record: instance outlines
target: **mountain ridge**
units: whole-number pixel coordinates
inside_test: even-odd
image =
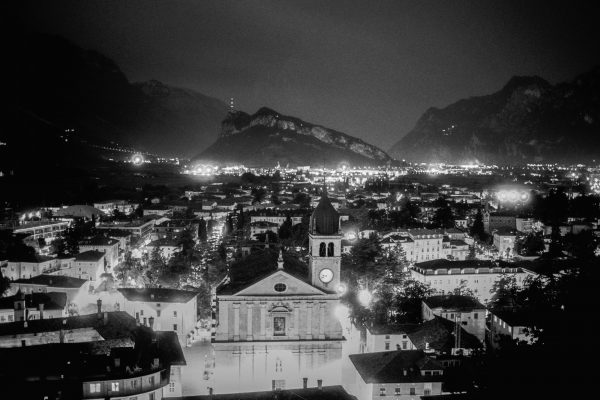
[[[74,128],[78,134],[90,140],[108,140],[144,151],[167,156],[192,156],[194,152],[207,147],[216,138],[222,118],[227,114],[227,105],[219,100],[190,89],[173,86],[154,80],[146,82],[130,82],[114,61],[96,51],[84,49],[69,41],[58,36],[39,34],[31,34],[19,39],[16,55],[15,72],[17,87],[16,108],[33,113],[65,129]]]
[[[215,143],[195,157],[193,161],[227,164],[243,164],[252,166],[281,164],[302,165],[320,165],[337,166],[343,163],[355,165],[382,165],[392,161],[391,157],[379,148],[364,141],[341,132],[302,120],[296,117],[283,115],[268,107],[261,107],[252,115],[242,111],[231,112],[222,123],[220,136]]]
[[[430,162],[467,163],[480,162],[504,164],[542,162],[588,162],[600,156],[600,67],[596,67],[570,81],[553,85],[538,76],[514,76],[498,91],[491,94],[461,99],[443,108],[430,108],[419,118],[414,128],[389,149],[390,156],[414,162]]]

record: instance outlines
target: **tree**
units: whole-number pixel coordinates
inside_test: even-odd
[[[279,238],[283,240],[288,239],[291,237],[292,233],[292,221],[290,215],[288,214],[285,221],[284,221],[279,229]]]
[[[481,241],[485,241],[487,239],[487,235],[485,231],[483,220],[483,215],[480,208],[479,208],[475,217],[474,222],[470,230],[470,232],[471,236]]]
[[[582,260],[592,260],[596,258],[595,252],[598,245],[598,240],[592,230],[584,230],[577,234],[570,233],[565,236],[566,250],[569,251],[572,256]]]
[[[311,201],[310,197],[307,193],[301,192],[297,192],[299,193],[296,193],[293,200],[291,201],[295,204],[299,204],[300,208],[310,208]]]
[[[198,225],[198,237],[201,242],[206,243],[207,239],[207,225],[206,221],[202,218],[201,218]]]
[[[252,189],[251,193],[253,197],[253,204],[256,203],[261,203],[265,197],[266,195],[266,190],[262,187],[258,187],[257,189],[256,187]]]
[[[60,257],[65,255],[67,250],[65,241],[64,239],[59,237],[59,238],[54,239],[51,243],[51,253],[56,255]]]
[[[473,291],[473,290],[468,287],[468,282],[465,280],[461,280],[460,284],[454,289],[452,293],[453,295],[470,297],[471,298],[476,299],[477,297]]]
[[[542,236],[539,234],[533,233],[528,234],[520,245],[520,253],[527,256],[531,256],[538,255],[545,250],[545,245]]]
[[[445,204],[438,208],[435,212],[433,218],[433,223],[442,228],[451,228],[455,226],[454,216],[452,210],[446,202]]]
[[[2,297],[6,291],[10,288],[10,279],[7,278],[3,276],[1,270],[0,273],[0,297]]]

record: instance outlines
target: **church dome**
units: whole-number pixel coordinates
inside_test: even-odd
[[[313,234],[326,235],[334,235],[339,233],[339,215],[331,203],[327,195],[327,192],[324,188],[322,196],[310,219],[309,232]]]

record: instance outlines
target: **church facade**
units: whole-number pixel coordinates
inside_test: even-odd
[[[214,369],[209,372],[210,386],[216,394],[230,392],[268,390],[275,388],[298,388],[303,386],[303,378],[307,378],[312,387],[319,379],[326,385],[341,384],[341,351],[344,338],[338,316],[341,255],[341,235],[339,231],[339,216],[325,194],[311,216],[309,232],[309,267],[308,276],[298,276],[286,270],[281,252],[276,269],[244,285],[237,286],[232,282],[217,289],[216,298],[217,313],[215,330],[212,341],[214,352]]]

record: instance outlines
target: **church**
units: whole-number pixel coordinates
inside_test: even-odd
[[[283,255],[280,250],[277,266],[252,279],[241,282],[231,281],[216,289],[216,322],[212,342],[214,353],[214,369],[210,374],[210,385],[215,393],[268,390],[280,388],[301,388],[306,378],[309,386],[316,386],[319,380],[325,385],[341,384],[341,356],[343,337],[341,324],[337,316],[340,299],[341,238],[339,216],[325,192],[310,218],[309,231],[309,251],[308,274],[302,275],[286,266]]]

